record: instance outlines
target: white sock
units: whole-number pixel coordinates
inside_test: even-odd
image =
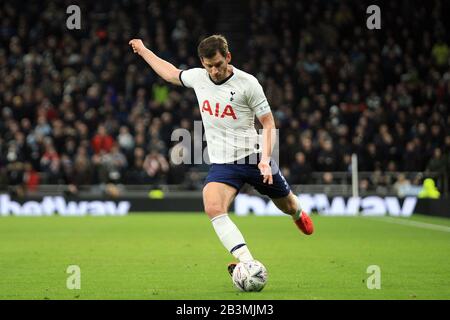
[[[251,254],[246,244],[243,246],[237,249],[232,252],[233,256],[241,262],[253,261],[254,259]]]
[[[300,202],[297,196],[295,196],[298,208],[296,212],[293,217],[295,221],[296,220],[300,219],[300,215],[302,211],[302,209],[300,203]]]
[[[254,260],[249,250],[241,233],[234,223],[232,222],[227,213],[214,217],[211,221],[216,233],[223,244],[228,251],[233,254],[233,256],[241,262],[251,261]]]

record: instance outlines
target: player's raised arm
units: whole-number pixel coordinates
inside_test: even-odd
[[[138,39],[133,39],[129,41],[129,42],[134,52],[140,55],[160,77],[167,81],[173,84],[181,86],[182,85],[180,81],[179,76],[181,70],[176,68],[175,66],[168,62],[160,58],[156,55],[143,44],[142,40]]]

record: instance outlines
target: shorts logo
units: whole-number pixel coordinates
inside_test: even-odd
[[[222,118],[227,117],[232,117],[235,121],[237,118],[233,109],[231,105],[226,105],[222,112],[220,113],[220,103],[216,103],[214,114],[209,101],[205,100],[202,105],[201,113],[206,112],[213,116]],[[220,116],[219,117],[219,112],[220,114]]]

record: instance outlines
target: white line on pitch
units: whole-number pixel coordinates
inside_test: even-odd
[[[384,217],[382,218],[372,218],[372,220],[374,220],[403,225],[415,227],[426,229],[436,230],[437,231],[450,232],[450,227],[445,226],[441,225],[427,223],[415,221],[408,220],[404,220],[400,218]]]

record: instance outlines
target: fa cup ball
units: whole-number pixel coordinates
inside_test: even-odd
[[[232,277],[233,283],[240,291],[248,292],[261,291],[266,284],[268,276],[267,271],[264,265],[260,261],[252,260],[254,261],[243,262],[239,262],[234,269]]]

